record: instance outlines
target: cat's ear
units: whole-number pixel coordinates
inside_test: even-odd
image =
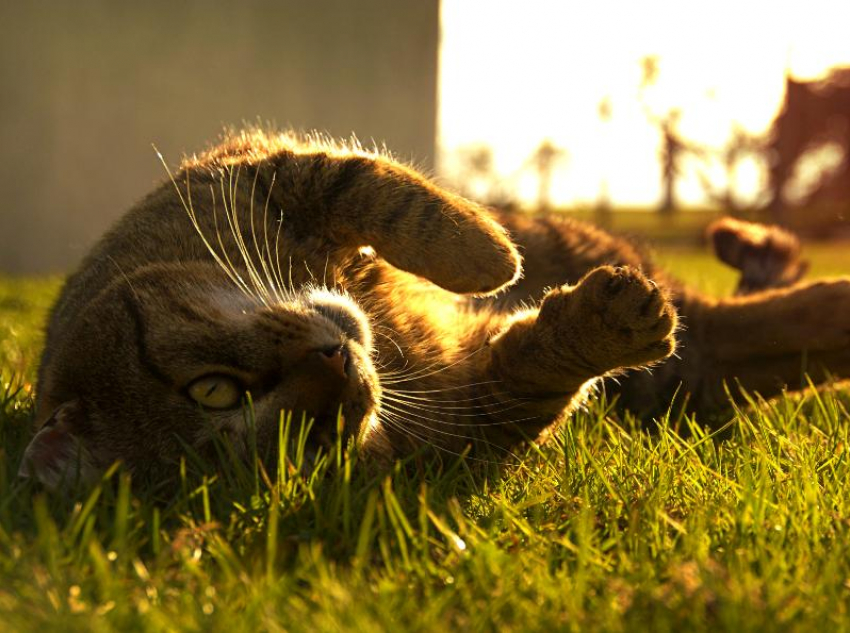
[[[79,401],[69,401],[57,408],[32,439],[25,452],[18,473],[19,477],[36,479],[48,489],[55,490],[80,484],[87,485],[96,481],[100,473],[96,467],[91,453],[75,430],[80,428],[80,421],[84,413]]]

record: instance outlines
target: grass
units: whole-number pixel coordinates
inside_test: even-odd
[[[385,478],[356,473],[341,446],[308,474],[295,458],[271,477],[257,465],[226,464],[217,475],[190,462],[177,489],[165,496],[132,489],[127,475],[112,471],[95,490],[53,496],[14,479],[31,420],[30,385],[41,340],[39,329],[57,281],[0,281],[0,554],[0,630],[494,630],[849,630],[850,622],[850,392],[838,390],[756,404],[736,412],[722,441],[687,421],[660,420],[654,428],[616,417],[601,398],[579,414],[542,449],[529,449],[512,463],[486,467],[457,459],[421,474],[400,466]],[[705,257],[682,249],[662,254],[680,276],[721,293],[734,281]],[[828,248],[811,253],[816,274],[847,272],[847,257]],[[673,424],[688,426],[690,434],[675,433]],[[295,437],[299,425],[285,425]]]

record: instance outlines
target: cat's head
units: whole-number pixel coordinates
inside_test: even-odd
[[[391,447],[381,434],[376,415],[380,389],[371,357],[371,335],[365,314],[348,298],[298,281],[269,301],[253,294],[231,266],[226,250],[247,263],[253,260],[239,227],[249,225],[256,248],[255,221],[262,224],[264,241],[268,207],[281,212],[274,241],[275,263],[282,252],[298,267],[312,257],[314,265],[329,261],[315,252],[327,249],[352,258],[364,247],[370,247],[388,264],[428,280],[451,292],[478,295],[495,292],[519,278],[520,257],[505,231],[475,204],[443,190],[410,169],[378,154],[324,144],[294,144],[286,135],[271,137],[258,132],[233,138],[200,159],[191,161],[173,183],[154,193],[101,243],[80,274],[68,281],[78,289],[71,316],[57,326],[54,318],[38,386],[37,433],[26,452],[20,472],[54,486],[65,476],[88,480],[116,460],[122,460],[135,473],[152,473],[174,467],[188,447],[202,454],[219,434],[244,448],[252,431],[262,445],[276,447],[280,411],[316,418],[310,441],[323,443],[336,436],[337,425],[371,457],[391,458]],[[182,226],[167,216],[178,198],[187,214]],[[100,282],[113,281],[85,305],[78,305]],[[223,207],[233,235],[221,230],[216,209]],[[134,265],[125,276],[111,254]],[[149,259],[174,263],[134,267]],[[244,271],[247,280],[259,274],[257,269]],[[210,257],[198,262],[205,244]]]
[[[224,438],[246,457],[253,432],[261,449],[276,449],[281,411],[293,413],[294,419],[316,418],[308,440],[308,451],[333,442],[339,431],[380,456],[389,457],[377,430],[376,409],[381,391],[371,357],[372,337],[366,316],[351,299],[331,291],[307,286],[265,306],[236,288],[212,262],[147,266],[129,277],[120,277],[87,306],[52,357],[41,383],[41,428],[27,450],[21,472],[54,487],[70,477],[90,481],[115,460],[122,460],[133,472],[158,478],[174,468],[188,447],[204,456],[211,452],[215,437]]]

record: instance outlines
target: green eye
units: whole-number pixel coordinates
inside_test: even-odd
[[[188,388],[188,393],[191,398],[203,406],[212,409],[225,409],[234,407],[239,403],[242,391],[237,381],[225,375],[217,374],[211,374],[202,377],[191,383]]]

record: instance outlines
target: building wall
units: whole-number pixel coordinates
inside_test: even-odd
[[[151,144],[155,144],[171,164],[215,139],[225,126],[266,121],[300,130],[317,129],[342,138],[355,133],[365,144],[384,143],[397,155],[429,168],[433,161],[435,146],[439,0],[251,0],[230,3],[195,0],[148,0],[140,4],[110,0],[41,1],[0,4],[0,21],[4,26],[0,52],[0,272],[37,273],[66,271],[77,263],[94,240],[125,210],[165,177]]]

